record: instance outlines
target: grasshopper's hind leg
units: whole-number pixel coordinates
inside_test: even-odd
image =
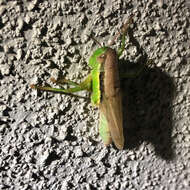
[[[33,85],[33,83],[30,87],[32,88],[44,91],[54,92],[61,93],[71,94],[77,92],[84,90],[91,91],[91,79],[92,81],[91,75],[88,75],[88,76],[84,81],[79,84],[71,81],[69,80],[64,79],[56,80],[54,78],[50,80],[58,84],[64,84],[66,83],[70,85],[73,85],[74,87],[66,89],[59,88],[55,88],[44,86]]]

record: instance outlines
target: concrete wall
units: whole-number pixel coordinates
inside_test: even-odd
[[[0,0],[0,155],[0,189],[94,189],[141,189],[167,189],[184,190],[190,188],[190,133],[190,120],[189,116],[190,94],[190,67],[189,63],[190,51],[190,28],[189,24],[190,10],[190,2],[183,0],[148,0],[144,1],[130,0],[114,0],[106,1],[78,0],[46,1],[42,0],[26,1],[12,1]],[[136,78],[122,80],[125,147],[122,151],[116,149],[113,144],[105,148],[98,133],[98,127],[99,111],[90,104],[89,100],[70,96],[37,91],[30,88],[30,84],[48,84],[53,85],[48,78],[62,75],[66,78],[78,82],[82,81],[90,71],[87,64],[91,54],[99,46],[88,35],[93,35],[97,40],[106,45],[133,13],[133,23],[130,27],[127,37],[126,48],[120,62],[126,65],[146,63],[147,59],[152,59],[153,64],[147,67],[143,73]],[[89,97],[89,93],[80,91],[79,95]],[[118,40],[113,48],[117,49],[120,44]]]

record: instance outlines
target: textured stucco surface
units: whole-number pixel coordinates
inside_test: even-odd
[[[183,0],[148,0],[144,1],[130,0],[112,0],[108,1],[88,0],[72,0],[54,1],[34,0],[12,1],[0,0],[0,189],[83,189],[166,189],[185,190],[190,188],[190,108],[190,60],[190,28],[189,24],[190,12],[190,2]],[[29,88],[29,84],[51,84],[49,77],[62,75],[79,83],[90,71],[87,65],[88,59],[97,46],[88,36],[92,34],[102,43],[107,43],[132,13],[134,16],[134,23],[130,28],[123,60],[133,63],[144,61],[145,55],[154,60],[154,67],[148,68],[139,78],[122,81],[124,105],[124,127],[126,143],[124,150],[119,152],[114,146],[104,147],[98,133],[98,110],[90,105],[89,101],[59,94],[43,93]],[[82,92],[78,94],[88,96],[88,93]]]

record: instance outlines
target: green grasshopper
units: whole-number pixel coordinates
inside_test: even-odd
[[[92,55],[89,60],[89,65],[91,68],[91,72],[84,81],[79,84],[65,79],[60,79],[56,80],[51,77],[51,81],[61,85],[66,83],[73,86],[73,87],[67,89],[63,89],[33,85],[31,85],[31,88],[46,91],[63,93],[70,94],[74,93],[79,91],[86,90],[91,92],[91,103],[95,106],[99,107],[100,113],[99,133],[103,141],[106,146],[114,142],[114,143],[118,149],[123,149],[124,145],[123,124],[122,102],[122,98],[120,86],[120,82],[118,64],[118,59],[122,54],[124,50],[125,46],[125,36],[130,24],[132,23],[132,17],[125,23],[120,33],[119,31],[110,44],[113,45],[115,39],[122,34],[121,48],[117,52],[113,49],[109,47],[101,47],[96,50]],[[94,39],[96,42],[98,41]]]

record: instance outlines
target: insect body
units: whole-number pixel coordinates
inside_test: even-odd
[[[125,24],[122,30],[122,43],[121,47],[117,53],[113,48],[107,47],[102,47],[97,49],[92,55],[89,60],[89,65],[91,68],[91,72],[83,82],[79,84],[64,79],[60,79],[56,80],[53,78],[50,80],[58,84],[68,83],[67,84],[74,86],[74,87],[66,89],[62,89],[49,87],[45,87],[33,85],[30,86],[35,89],[70,94],[83,90],[87,90],[91,92],[91,101],[93,105],[99,107],[100,113],[100,117],[99,132],[102,139],[105,145],[108,145],[112,143],[112,139],[118,149],[123,149],[124,145],[123,125],[122,102],[122,98],[120,86],[120,81],[118,67],[118,58],[122,53],[124,49],[125,41],[125,35],[129,25],[132,21],[131,17],[129,21]],[[120,35],[120,33],[117,34]]]

